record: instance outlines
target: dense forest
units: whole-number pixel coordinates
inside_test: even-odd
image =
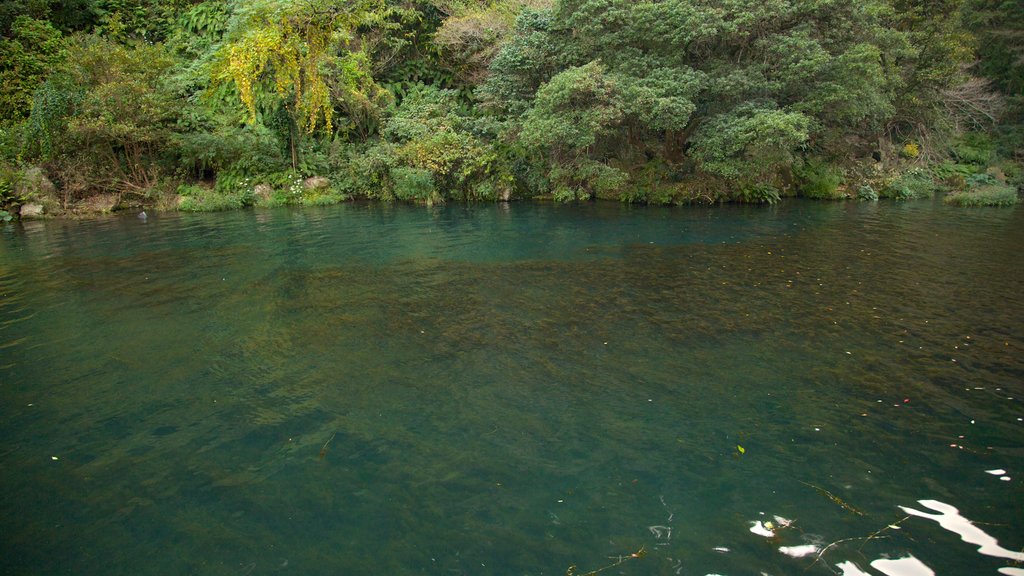
[[[736,202],[773,203],[785,195],[827,199],[921,198],[944,192],[947,202],[965,205],[1016,203],[1024,148],[1024,4],[1015,0],[207,0],[12,0],[0,3],[0,218],[145,206],[159,209],[212,210],[254,205],[323,204],[356,198],[427,203],[545,198],[568,201],[596,198],[659,204]]]

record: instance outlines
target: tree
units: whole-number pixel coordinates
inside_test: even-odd
[[[598,72],[615,91],[618,103],[616,121],[593,133],[594,141],[569,156],[636,171],[655,161],[677,174],[700,173],[741,184],[776,178],[801,152],[842,148],[835,135],[869,137],[883,131],[903,81],[897,59],[907,51],[907,36],[892,26],[892,10],[881,0],[853,3],[831,0],[770,1],[740,0],[728,3],[697,3],[686,0],[558,0],[550,10],[524,10],[517,21],[516,32],[491,64],[491,74],[479,93],[485,104],[513,123],[510,136],[533,148],[548,146],[539,135],[556,127],[538,124],[543,117],[554,123],[559,118],[583,131],[593,100],[577,96],[564,98],[557,111],[547,110],[556,85],[564,85],[562,74],[571,74],[582,90],[588,83],[575,75],[586,69],[590,78]],[[550,174],[566,157],[554,146]]]
[[[0,38],[0,54],[5,55],[0,61],[0,122],[23,119],[27,117],[31,107],[33,93],[45,80],[47,76],[64,58],[66,51],[66,43],[60,32],[47,21],[34,19],[27,16],[20,16],[13,21],[9,38]]]
[[[285,105],[293,124],[291,137],[294,165],[296,129],[312,134],[320,125],[328,135],[333,131],[333,105],[325,71],[330,66],[350,72],[339,76],[346,88],[357,91],[366,58],[345,48],[354,37],[356,27],[368,17],[373,0],[346,2],[326,0],[301,4],[271,0],[256,4],[237,13],[213,72],[215,82],[232,82],[237,88],[240,100],[248,111],[250,123],[259,120],[261,102],[268,100]]]
[[[174,124],[175,110],[173,98],[163,84],[164,75],[174,61],[161,45],[125,46],[95,35],[78,37],[71,46],[64,64],[36,92],[28,127],[29,155],[47,163],[64,186],[68,194],[98,190],[143,194],[156,183]]]

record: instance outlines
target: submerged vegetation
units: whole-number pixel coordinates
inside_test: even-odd
[[[104,206],[218,210],[252,205],[323,204],[357,198],[428,203],[546,197],[561,201],[595,198],[659,204],[732,201],[769,205],[794,194],[817,199],[910,200],[948,191],[947,202],[960,205],[1015,204],[1024,154],[1024,9],[1014,3],[983,0],[754,1],[636,0],[255,0],[84,0],[62,4],[19,0],[0,10],[0,217],[17,214],[22,205],[51,212],[97,205],[90,198],[114,195]]]

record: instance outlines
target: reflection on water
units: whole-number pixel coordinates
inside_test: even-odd
[[[894,559],[879,559],[871,562],[871,566],[880,572],[888,576],[934,576],[935,572],[915,557],[911,555],[906,557]]]
[[[404,207],[347,205],[328,208],[37,223],[0,228],[0,568],[3,574],[563,574],[574,565],[580,574],[613,564],[621,574],[888,574],[941,567],[942,575],[1016,574],[1021,522],[1024,397],[1024,210],[958,210],[926,203],[869,205],[792,202],[775,208],[643,209],[615,206]],[[914,501],[932,512],[900,507]]]
[[[978,545],[978,553],[1018,561],[1024,561],[1024,552],[1016,552],[1008,550],[998,545],[998,541],[976,526],[969,520],[961,516],[957,508],[944,503],[933,500],[922,500],[918,501],[922,506],[939,513],[935,514],[926,513],[910,507],[900,506],[903,511],[910,515],[934,520],[943,528],[960,536],[961,540],[968,543]]]

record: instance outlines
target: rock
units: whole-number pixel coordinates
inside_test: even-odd
[[[76,210],[89,213],[109,213],[116,207],[120,199],[118,194],[100,194],[88,197],[80,201]]]
[[[313,176],[305,180],[303,184],[305,189],[309,190],[322,189],[329,187],[330,183],[329,179],[323,176]]]
[[[267,184],[259,184],[254,187],[254,195],[257,199],[264,200],[269,200],[273,192],[273,188]]]
[[[17,187],[16,191],[18,195],[23,197],[34,196],[52,196],[56,194],[56,186],[50,181],[39,167],[31,167],[24,170],[23,177]]]
[[[20,214],[21,218],[38,218],[44,216],[44,208],[42,204],[36,203],[27,203],[20,206]]]

